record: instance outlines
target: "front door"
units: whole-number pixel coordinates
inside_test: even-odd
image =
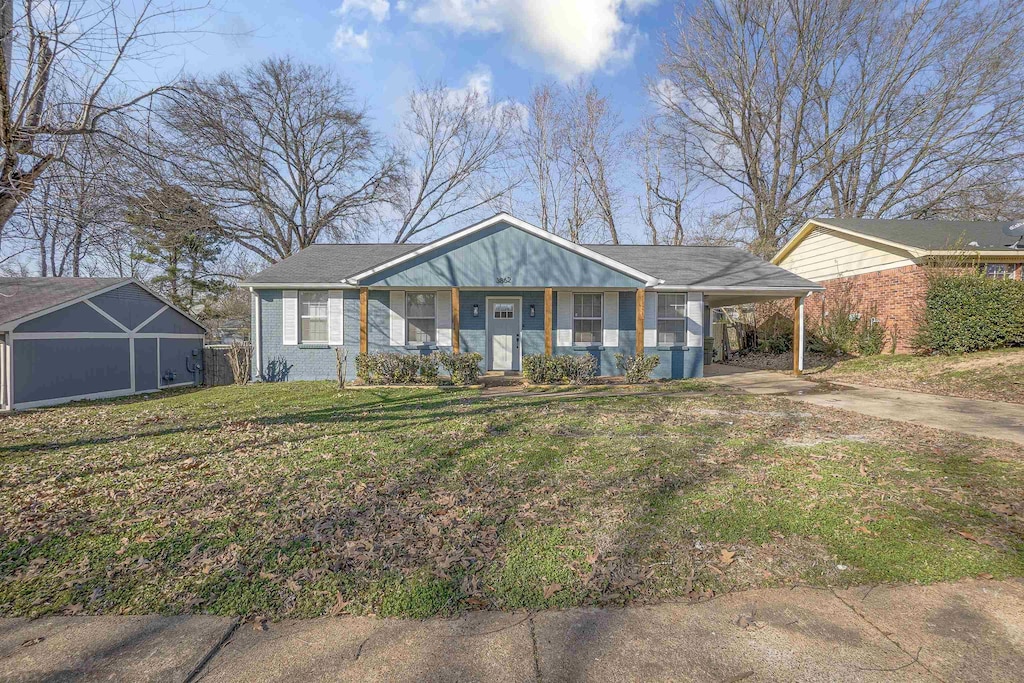
[[[520,316],[521,300],[517,298],[488,298],[487,303],[487,325],[489,360],[489,370],[502,371],[520,371],[520,351],[521,321]]]

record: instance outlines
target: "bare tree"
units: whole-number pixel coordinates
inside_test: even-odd
[[[267,60],[234,74],[224,73],[210,81],[187,79],[164,112],[167,124],[173,132],[167,154],[176,156],[175,169],[181,183],[216,208],[226,232],[243,247],[273,262],[328,236],[342,240],[355,235],[371,211],[384,201],[392,201],[401,170],[399,157],[370,129],[366,113],[355,105],[352,90],[331,69],[298,63],[287,58]]]
[[[630,137],[630,146],[636,158],[640,179],[643,184],[643,192],[636,196],[637,207],[651,244],[684,244],[687,235],[684,223],[687,212],[688,185],[685,171],[677,161],[673,162],[671,153],[664,142],[664,135],[658,130],[656,120],[649,118],[643,121],[638,130]]]
[[[60,160],[50,165],[37,182],[36,191],[22,204],[21,211],[24,217],[25,238],[33,243],[38,257],[37,264],[38,274],[42,276],[82,276],[88,266],[99,266],[95,257],[101,243],[125,245],[112,237],[116,229],[122,204],[115,176],[119,155],[100,140],[83,137],[69,142]]]
[[[612,109],[607,99],[601,95],[594,86],[585,86],[581,83],[568,90],[569,124],[567,131],[567,145],[572,164],[572,172],[578,175],[592,196],[600,219],[612,244],[619,244],[619,238],[616,226],[616,215],[619,209],[619,192],[613,181],[612,171],[621,160],[622,142],[620,132],[621,120]]]
[[[620,160],[621,141],[618,134],[618,119],[594,88],[579,84],[572,87],[542,85],[535,89],[527,106],[527,124],[521,137],[521,152],[530,186],[536,199],[536,212],[541,226],[548,231],[560,234],[575,242],[604,239],[618,244],[616,222],[619,200],[617,188],[612,181],[612,170]]]
[[[548,232],[556,232],[559,221],[559,212],[562,189],[558,171],[558,166],[564,153],[564,123],[562,119],[558,94],[553,85],[545,84],[535,88],[531,95],[521,137],[521,153],[536,196],[538,219],[541,227]]]
[[[141,62],[158,57],[183,34],[201,27],[206,3],[190,5],[169,1],[144,0],[136,3],[114,0],[47,2],[0,0],[0,145],[3,149],[3,161],[0,167],[0,231],[46,171],[64,157],[73,139],[103,134],[105,120],[115,114],[127,115],[170,86],[166,85],[134,87],[132,71]]]
[[[419,88],[409,95],[409,110],[402,124],[403,141],[408,154],[403,192],[398,200],[402,216],[395,238],[395,243],[404,243],[414,236],[437,226],[447,220],[493,204],[512,190],[518,181],[504,174],[502,160],[512,144],[519,117],[519,110],[509,102],[491,103],[487,94],[471,87],[456,91],[440,83],[433,86]]]
[[[733,198],[733,212],[754,226],[753,249],[770,254],[810,212],[821,211],[840,216],[909,217],[928,212],[993,184],[1024,159],[1021,52],[1024,47],[1024,8],[1019,3],[913,0],[891,3],[856,0],[763,3],[752,0],[703,0],[693,11],[682,11],[660,67],[664,78],[650,87],[672,129],[675,147],[695,176]]]

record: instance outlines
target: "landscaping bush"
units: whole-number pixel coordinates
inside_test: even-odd
[[[924,317],[913,344],[920,350],[951,354],[1024,345],[1024,281],[988,279],[979,274],[938,276],[930,281],[925,303]]]
[[[542,354],[537,354],[523,357],[523,369],[524,375],[529,382],[536,384],[553,384],[568,383],[578,385],[590,384],[597,375],[597,359],[590,354],[582,355],[569,355],[549,356]]]
[[[565,364],[560,360],[569,356],[551,356],[544,354],[523,356],[523,372],[526,379],[530,382],[536,384],[554,384],[566,381]]]
[[[590,384],[597,375],[598,362],[596,357],[586,353],[586,355],[571,355],[563,356],[566,360],[566,377],[569,383],[575,385],[583,385]]]
[[[856,339],[856,350],[859,355],[864,356],[877,355],[881,353],[885,345],[887,335],[885,327],[880,321],[873,317],[865,319],[859,327]]]
[[[376,353],[359,353],[356,358],[356,375],[366,383],[387,385],[398,384],[411,384],[419,382],[435,382],[437,375],[437,362],[426,355],[378,352]]]
[[[623,371],[625,381],[629,383],[641,383],[650,381],[650,376],[653,371],[660,363],[660,358],[656,355],[627,356],[623,354],[615,354],[616,364],[619,369]]]
[[[780,354],[789,352],[792,348],[792,335],[776,334],[769,336],[763,337],[759,339],[758,350],[764,353],[775,354]]]
[[[480,370],[479,366],[483,359],[482,355],[478,353],[463,353],[455,354],[444,352],[435,352],[432,356],[438,364],[447,371],[453,384],[462,386],[476,384],[479,378]]]

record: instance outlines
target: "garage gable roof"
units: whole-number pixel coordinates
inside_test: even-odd
[[[0,325],[8,323],[42,311],[48,310],[122,283],[132,281],[124,278],[4,277],[0,277]]]
[[[22,321],[64,308],[103,292],[114,290],[133,283],[161,302],[169,309],[177,312],[205,330],[206,326],[187,312],[175,306],[141,282],[132,278],[25,277],[0,277],[0,327],[12,328]]]

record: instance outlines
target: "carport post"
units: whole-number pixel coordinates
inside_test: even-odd
[[[804,364],[805,331],[804,316],[804,297],[795,297],[794,302],[793,337],[793,374],[799,375],[803,372]]]

